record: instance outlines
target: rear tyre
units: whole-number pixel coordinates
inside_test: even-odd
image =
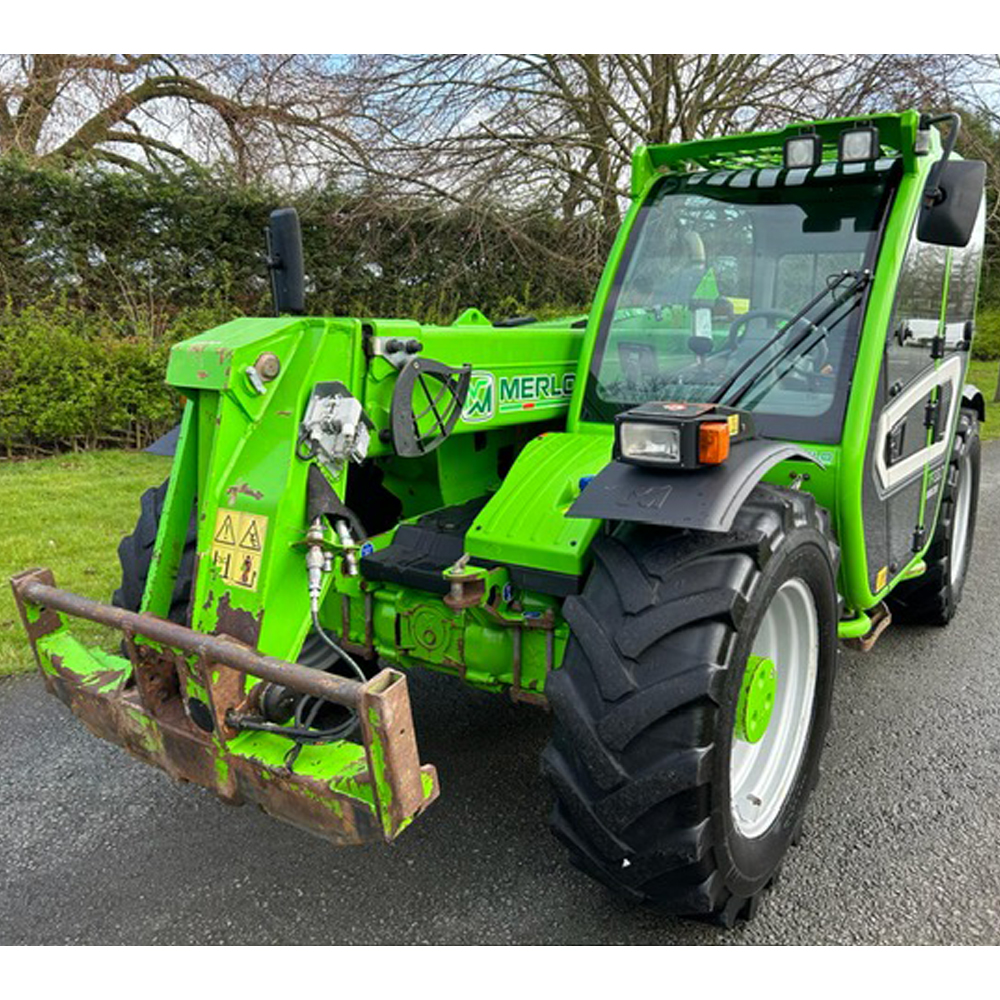
[[[148,577],[169,480],[157,486],[144,491],[140,500],[140,514],[133,533],[124,537],[119,545],[118,552],[121,569],[121,584],[112,597],[112,605],[132,611],[139,612]],[[196,544],[196,523],[193,516],[189,527],[168,615],[169,620],[181,624],[189,624],[189,608],[194,571]]]
[[[947,625],[954,616],[962,596],[974,539],[980,484],[981,450],[977,415],[974,410],[962,408],[951,457],[947,467],[940,513],[933,540],[925,558],[927,569],[920,577],[899,584],[887,600],[895,620],[903,623]]]
[[[546,690],[556,717],[555,732],[542,760],[556,797],[551,826],[578,866],[618,893],[673,914],[713,919],[725,925],[752,915],[764,890],[775,880],[788,846],[798,837],[808,797],[814,785],[828,723],[837,652],[836,548],[826,515],[807,494],[761,485],[754,490],[728,534],[677,532],[626,524],[594,543],[595,566],[582,595],[565,603],[571,636],[563,666],[550,677]]]

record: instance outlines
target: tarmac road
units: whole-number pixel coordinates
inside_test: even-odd
[[[1000,646],[1000,541],[1000,445],[986,446],[977,542],[962,608],[949,629],[890,629],[871,654],[844,656],[821,784],[812,800],[805,835],[755,921],[732,932],[666,919],[619,902],[569,866],[546,827],[547,793],[537,768],[550,723],[542,712],[470,691],[444,677],[417,677],[410,682],[422,757],[438,765],[444,796],[394,845],[338,850],[249,808],[230,809],[199,788],[179,785],[89,735],[32,675],[0,682],[0,944],[539,943],[647,944],[1000,943],[1000,674],[994,662]]]

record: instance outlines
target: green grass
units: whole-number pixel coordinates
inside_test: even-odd
[[[999,363],[995,361],[971,361],[967,380],[975,385],[983,394],[986,399],[987,410],[985,423],[981,427],[981,438],[986,441],[1000,439],[1000,402],[992,402],[997,387]]]
[[[52,569],[58,586],[106,602],[119,583],[118,542],[134,528],[139,512],[139,498],[144,490],[163,481],[169,473],[171,460],[138,452],[106,451],[28,461],[0,462],[0,676],[33,669],[34,662],[6,579],[16,572],[37,566]],[[74,623],[74,631],[84,642],[99,642],[111,648],[109,630],[84,622]]]

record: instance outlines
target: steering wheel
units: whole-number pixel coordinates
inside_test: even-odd
[[[795,319],[794,314],[784,310],[772,309],[761,309],[747,312],[738,316],[730,326],[727,342],[725,350],[731,354],[735,353],[746,335],[746,328],[754,319],[767,319],[775,322],[768,328],[773,330],[777,322],[783,320],[787,322]],[[826,328],[807,319],[799,320],[821,334],[814,347],[810,350],[808,359],[800,358],[793,362],[793,367],[801,374],[808,376],[820,370],[825,363],[829,353]]]

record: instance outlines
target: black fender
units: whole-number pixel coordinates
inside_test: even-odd
[[[977,413],[979,422],[984,423],[986,419],[986,405],[985,398],[980,390],[970,383],[966,383],[963,387],[962,400],[962,407],[972,409]]]
[[[817,458],[796,445],[759,439],[751,439],[733,445],[728,459],[723,464],[691,470],[654,469],[614,460],[588,483],[565,515],[572,518],[592,518],[653,524],[667,527],[719,532],[729,531],[739,509],[751,491],[772,467],[785,460],[802,460],[823,467]]]

